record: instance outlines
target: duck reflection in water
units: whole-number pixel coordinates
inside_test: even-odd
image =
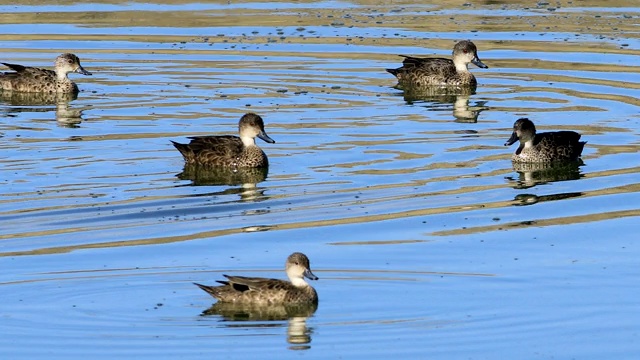
[[[475,87],[466,87],[458,88],[433,86],[422,88],[412,88],[404,90],[403,97],[406,103],[412,105],[418,105],[415,103],[424,103],[422,106],[431,111],[442,111],[450,109],[456,122],[465,123],[477,123],[480,113],[489,108],[485,106],[486,101],[476,101],[470,106],[471,96],[475,94]]]
[[[246,184],[251,184],[255,185],[265,180],[268,174],[268,167],[252,168],[209,167],[193,164],[185,164],[182,172],[176,176],[182,180],[191,180],[193,185],[199,186],[224,185],[228,185],[232,186]]]
[[[0,101],[12,106],[4,112],[9,116],[16,116],[8,114],[34,112],[48,112],[55,111],[56,120],[60,126],[67,127],[75,127],[83,121],[82,116],[83,110],[70,107],[70,102],[77,99],[78,92],[70,93],[49,93],[2,91],[0,94]],[[55,108],[49,107],[49,105],[55,105]]]
[[[205,166],[194,164],[185,164],[183,171],[175,176],[182,180],[189,180],[192,182],[187,186],[233,186],[220,192],[213,194],[212,193],[198,194],[197,196],[223,195],[238,194],[242,201],[259,201],[267,199],[264,193],[266,188],[256,186],[258,183],[262,182],[267,178],[268,172],[268,167],[256,168],[234,168],[224,167],[218,168]]]
[[[549,183],[553,182],[575,180],[579,179],[583,176],[580,171],[580,167],[584,165],[582,159],[578,159],[573,161],[567,162],[537,163],[512,163],[513,168],[518,174],[518,179],[508,178],[516,181],[516,188],[529,188],[541,184]]]
[[[264,305],[227,303],[217,302],[207,310],[203,311],[202,316],[219,316],[226,327],[234,328],[243,327],[249,328],[256,327],[271,327],[278,328],[287,326],[287,342],[293,345],[290,349],[301,350],[311,348],[307,344],[311,343],[311,336],[314,330],[307,325],[307,319],[313,315],[317,309],[319,303],[295,304],[278,304]],[[265,324],[264,321],[272,321],[272,324]]]

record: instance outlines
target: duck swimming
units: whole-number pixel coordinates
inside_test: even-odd
[[[571,161],[576,160],[580,157],[586,142],[580,141],[581,135],[573,131],[561,131],[537,133],[534,123],[527,118],[520,118],[513,124],[513,132],[510,138],[504,145],[509,146],[519,140],[520,144],[518,148],[512,156],[513,163],[547,163],[561,161]]]
[[[239,136],[224,135],[222,136],[201,136],[189,137],[191,143],[185,144],[171,141],[176,148],[181,153],[188,164],[194,164],[208,166],[235,167],[238,168],[247,167],[251,168],[256,167],[268,167],[268,158],[261,148],[256,145],[255,138],[257,137],[269,143],[276,143],[265,133],[263,120],[259,115],[252,113],[247,113],[240,118],[239,125]]]
[[[305,277],[315,281],[319,279],[311,272],[309,258],[304,253],[296,252],[287,257],[285,268],[290,281],[275,279],[224,275],[228,281],[218,281],[222,286],[210,286],[193,283],[215,298],[220,302],[229,303],[260,305],[318,303],[318,295],[314,288],[305,281]]]
[[[37,93],[78,93],[78,86],[68,78],[68,74],[74,72],[86,75],[93,75],[81,66],[79,58],[75,55],[70,53],[65,53],[58,56],[55,61],[53,70],[31,67],[16,64],[2,63],[15,72],[8,72],[0,73],[0,87],[5,91]]]
[[[395,69],[386,69],[386,71],[397,77],[399,87],[406,88],[432,86],[466,86],[475,87],[477,83],[475,76],[468,70],[468,64],[472,63],[480,68],[489,68],[478,58],[477,49],[474,43],[468,40],[463,40],[454,45],[452,59],[440,58],[423,58],[401,55],[404,58],[402,67]]]

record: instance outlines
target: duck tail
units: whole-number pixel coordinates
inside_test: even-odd
[[[215,287],[204,285],[197,283],[194,282],[193,284],[197,286],[201,289],[206,292],[212,296],[216,298],[218,298],[218,292],[217,292]]]
[[[400,72],[401,67],[397,69],[386,69],[386,71],[393,75],[397,77]]]
[[[585,145],[588,142],[584,141],[580,141],[579,143],[578,141],[578,146],[576,148],[578,156],[581,156],[583,150]]]
[[[170,141],[176,149],[180,152],[185,159],[187,159],[193,156],[193,153],[187,144],[182,144],[174,141]]]

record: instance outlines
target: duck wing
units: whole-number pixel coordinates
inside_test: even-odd
[[[249,291],[247,290],[262,292],[260,291],[288,290],[292,287],[291,283],[283,280],[277,279],[262,278],[238,276],[223,275],[229,280],[228,284],[238,291]]]
[[[55,72],[51,70],[44,69],[32,67],[22,66],[24,65],[5,63],[1,63],[22,76],[27,75],[31,75],[36,76],[34,75],[47,76],[55,76]]]
[[[446,75],[452,73],[456,73],[456,69],[454,64],[451,59],[441,58],[421,58],[403,55],[399,55],[404,57],[403,64],[403,68],[405,71],[409,71],[412,69],[418,69],[427,72],[431,74],[435,74]]]
[[[195,154],[209,154],[209,156],[233,157],[242,152],[243,146],[242,142],[238,136],[225,135],[227,136],[207,136],[189,137],[191,140],[188,146]]]
[[[581,139],[581,134],[573,131],[558,131],[552,132],[537,133],[533,144],[538,144],[558,146],[574,146],[579,143],[580,137]]]

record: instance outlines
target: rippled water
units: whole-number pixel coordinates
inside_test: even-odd
[[[160,358],[245,357],[386,358],[393,356],[441,358],[631,358],[640,351],[638,340],[640,253],[635,232],[640,214],[640,82],[638,21],[640,13],[633,1],[581,2],[447,2],[446,6],[377,2],[235,2],[79,3],[67,1],[1,6],[3,62],[48,67],[60,52],[75,52],[92,76],[71,75],[82,91],[74,101],[2,97],[0,221],[0,353],[13,358]],[[321,304],[313,315],[262,318],[201,315],[214,301],[190,282],[212,283],[226,273],[283,278],[283,260],[294,250],[310,256]],[[182,158],[169,142],[194,135],[235,133],[239,116],[250,110],[262,115],[274,144],[260,143],[270,159],[269,173],[231,179],[217,174],[184,175]],[[400,65],[398,54],[449,56],[454,40],[473,39],[489,69],[471,69],[480,82],[475,95],[405,97],[385,69]],[[587,142],[581,166],[554,172],[516,171],[509,160],[514,148],[503,147],[514,121],[523,115],[533,119],[540,130],[577,130]]]

